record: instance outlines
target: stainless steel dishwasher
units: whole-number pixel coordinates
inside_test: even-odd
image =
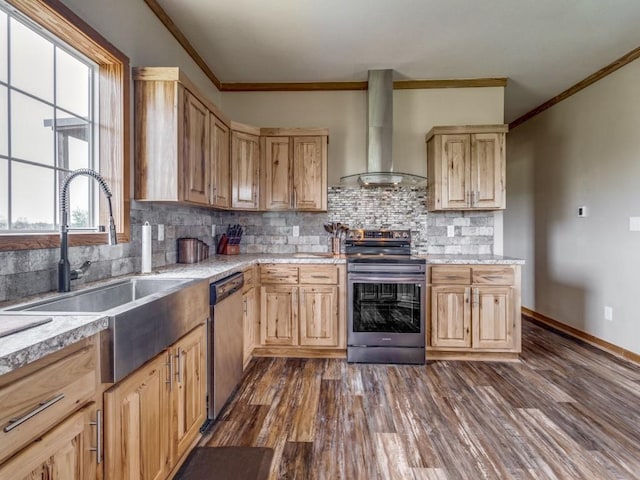
[[[208,360],[208,415],[209,421],[215,419],[240,382],[243,372],[243,322],[242,295],[241,291],[244,281],[243,273],[236,273],[210,285],[210,314]]]

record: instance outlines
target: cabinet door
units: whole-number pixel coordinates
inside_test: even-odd
[[[189,93],[185,92],[184,124],[183,163],[185,182],[184,200],[201,204],[209,204],[208,195],[210,173],[209,168],[210,157],[209,150],[209,111],[202,103]]]
[[[502,349],[510,349],[514,347],[513,329],[514,325],[514,313],[512,301],[512,287],[473,287],[473,348]]]
[[[168,405],[170,398],[169,388],[175,388],[170,370],[168,366],[173,363],[170,352],[160,355],[105,393],[105,475],[108,480],[151,480],[164,479],[168,473],[169,451],[169,412]]]
[[[292,183],[293,167],[290,155],[290,141],[289,137],[264,137],[263,165],[262,175],[264,178],[264,207],[268,210],[272,210],[291,209],[293,202]]]
[[[96,411],[95,404],[91,404],[71,416],[41,438],[14,456],[8,461],[0,466],[0,478],[10,480],[33,480],[37,479],[58,480],[89,480],[96,479],[97,469],[95,453],[92,449],[96,446],[96,428],[90,424],[95,420]]]
[[[471,329],[470,286],[432,286],[431,307],[431,346],[436,347],[446,347],[471,348]]]
[[[300,286],[299,291],[300,325],[300,345],[309,346],[338,346],[338,290],[336,286]]]
[[[211,186],[210,203],[216,207],[225,208],[229,208],[231,204],[230,171],[229,140],[229,128],[216,117],[210,113],[210,137],[211,145],[210,149],[211,159],[210,163],[211,167]]]
[[[441,182],[442,192],[441,190],[442,209],[464,209],[469,206],[470,178],[470,135],[466,134],[460,134],[458,135],[442,135],[440,158],[442,179]]]
[[[505,208],[505,135],[500,133],[471,134],[471,155],[470,172],[471,178],[470,187],[472,194],[472,206],[479,209],[488,208]]]
[[[298,210],[314,210],[327,211],[327,137],[293,137],[293,148],[294,166],[293,170],[294,208]]]
[[[243,354],[243,365],[246,367],[254,349],[259,340],[258,319],[258,298],[257,300],[258,291],[256,288],[252,288],[243,294],[243,323],[244,331]]]
[[[257,136],[240,132],[232,131],[231,155],[232,175],[232,207],[240,209],[258,209],[258,201],[259,149]]]
[[[175,366],[175,384],[172,409],[173,428],[172,435],[173,444],[172,453],[172,466],[182,457],[198,435],[206,416],[206,327],[202,325],[191,332],[176,343],[171,350],[174,356]]]
[[[260,301],[261,303],[261,343],[266,346],[273,345],[298,345],[298,287],[292,286],[268,285],[261,287]]]

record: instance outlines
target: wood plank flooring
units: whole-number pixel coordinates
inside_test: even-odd
[[[270,479],[381,479],[640,479],[640,368],[583,343],[523,321],[523,360],[519,363],[493,363],[438,361],[419,366],[354,365],[338,360],[264,358],[253,360],[238,392],[217,421],[207,444],[213,446],[268,446],[276,449]]]

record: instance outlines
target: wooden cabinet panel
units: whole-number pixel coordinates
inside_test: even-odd
[[[455,348],[466,347],[471,347],[471,320],[470,295],[470,287],[458,286],[432,286],[431,303],[431,345],[435,347],[451,347]]]
[[[469,181],[470,177],[470,139],[469,135],[442,135],[442,183],[444,187],[442,190],[442,209],[455,209],[468,207],[468,193],[470,189]]]
[[[10,480],[33,480],[37,479],[56,480],[91,480],[97,478],[97,465],[95,454],[91,449],[96,446],[96,438],[95,427],[91,426],[91,422],[95,420],[96,409],[94,404],[90,404],[65,420],[52,430],[44,435],[39,441],[32,444],[0,466],[0,478]]]
[[[183,150],[185,185],[184,197],[186,201],[207,205],[209,201],[210,162],[209,127],[209,111],[200,101],[188,92],[185,92],[184,99],[185,104],[184,111],[184,135]]]
[[[505,135],[497,133],[471,134],[470,186],[474,208],[505,208],[505,160],[504,149]]]
[[[476,284],[497,285],[514,285],[515,281],[515,277],[514,268],[509,266],[474,266],[472,269],[472,283]]]
[[[249,210],[254,210],[258,209],[258,186],[259,164],[259,153],[258,136],[241,132],[232,131],[231,136],[232,195],[232,207],[235,208]]]
[[[309,346],[338,346],[338,289],[334,286],[299,286],[300,304],[300,345]]]
[[[185,454],[198,435],[206,416],[206,329],[203,324],[178,341],[171,349],[175,363],[175,384],[171,417],[173,421],[172,438],[174,443],[172,447],[172,465],[176,464],[181,457]]]
[[[267,137],[263,139],[264,150],[263,155],[263,168],[261,176],[264,182],[264,190],[263,194],[264,202],[264,208],[268,210],[276,210],[291,209],[293,201],[292,185],[293,167],[292,160],[290,154],[290,141],[289,137]]]
[[[110,390],[105,393],[105,475],[108,480],[157,480],[165,478],[169,470],[169,404],[170,398],[167,389],[175,387],[172,371],[168,366],[174,364],[171,352],[166,352],[145,365]]]
[[[231,190],[230,186],[231,178],[230,172],[229,135],[229,128],[220,120],[214,115],[210,113],[210,148],[211,188],[210,201],[211,205],[221,208],[229,208],[231,205]]]
[[[475,348],[483,348],[498,349],[513,348],[514,344],[513,332],[514,328],[512,297],[512,289],[508,287],[478,287],[473,289],[473,344]]]
[[[80,350],[12,383],[0,388],[0,424],[4,426],[0,433],[0,461],[4,460],[31,441],[57,424],[71,412],[93,398],[98,383],[96,349],[92,344]],[[18,423],[12,420],[25,418],[24,423]],[[4,427],[11,428],[11,424],[17,425],[7,432]],[[29,413],[39,412],[27,419]]]
[[[293,266],[270,264],[260,265],[260,277],[261,283],[280,284],[298,284],[298,267]]]
[[[333,265],[307,265],[299,267],[299,280],[300,284],[338,284],[338,268]]]
[[[261,345],[286,345],[288,346],[298,345],[298,287],[294,286],[267,285],[261,287],[260,299],[261,305]]]
[[[327,168],[326,137],[293,137],[293,162],[294,208],[298,210],[327,210]]]
[[[243,347],[243,364],[245,368],[250,360],[253,350],[259,342],[258,307],[258,288],[252,287],[244,293],[242,298],[243,304],[243,334],[244,338]]]
[[[433,284],[468,285],[471,280],[471,268],[468,266],[433,266],[431,269],[431,283]]]

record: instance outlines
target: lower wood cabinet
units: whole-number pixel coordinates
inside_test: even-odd
[[[439,353],[502,353],[517,354],[521,351],[520,269],[518,265],[501,266],[491,265],[456,265],[454,266],[432,266],[430,270],[431,295],[430,324],[427,347],[428,357],[437,358]]]
[[[89,480],[97,478],[96,443],[98,432],[95,425],[97,407],[92,403],[69,417],[28,447],[5,463],[0,466],[0,478],[10,480],[34,480],[38,479],[55,480]]]
[[[260,343],[262,347],[273,347],[269,352],[277,354],[286,350],[278,350],[277,347],[293,347],[286,352],[294,356],[297,349],[307,348],[306,352],[312,352],[314,348],[343,349],[345,341],[344,305],[345,286],[344,265],[304,265],[266,264],[260,266],[261,287],[260,292]]]
[[[105,393],[105,475],[107,479],[117,480],[134,479],[146,480],[167,478],[193,444],[206,415],[206,332],[203,324],[181,339],[172,346]]]
[[[243,368],[247,367],[250,360],[251,360],[254,349],[259,343],[260,339],[259,322],[259,289],[257,286],[257,266],[254,265],[244,270],[244,283],[242,293],[243,317]]]
[[[99,355],[99,339],[95,336],[83,340],[16,370],[0,376],[0,479],[93,480],[99,477],[101,450],[99,443],[101,429],[98,361]]]

